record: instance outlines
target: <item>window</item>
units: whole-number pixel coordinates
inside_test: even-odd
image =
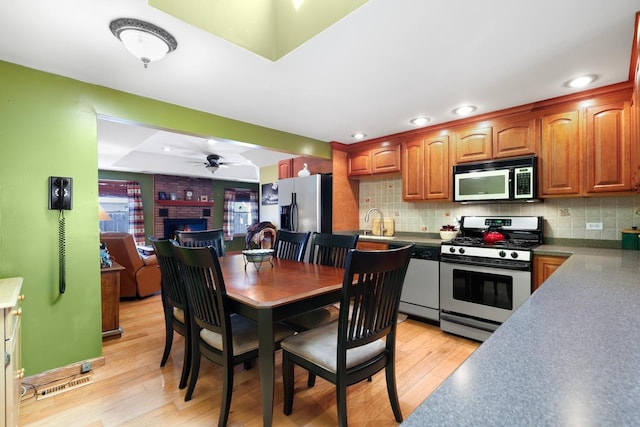
[[[99,227],[100,231],[109,231],[128,232],[129,228],[129,212],[128,201],[126,197],[114,197],[107,196],[103,197],[99,197],[99,204],[107,213],[112,220],[99,221]]]
[[[127,232],[133,236],[135,243],[142,246],[145,242],[144,219],[140,186],[138,182],[134,181],[104,180],[99,180],[99,202],[102,207],[111,217],[111,221],[99,221],[99,227],[101,231],[116,231]]]
[[[224,221],[223,226],[225,238],[232,239],[233,235],[246,234],[247,227],[259,222],[258,190],[254,190],[237,188],[225,188]]]

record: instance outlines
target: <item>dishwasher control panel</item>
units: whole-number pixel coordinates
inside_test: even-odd
[[[441,246],[433,246],[415,245],[412,251],[411,258],[416,259],[440,261],[440,254]],[[389,249],[393,249],[403,247],[404,245],[389,244]]]

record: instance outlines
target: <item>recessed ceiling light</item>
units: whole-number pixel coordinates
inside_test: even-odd
[[[171,147],[167,146],[164,146],[163,149],[163,151],[168,152],[172,151],[171,150]]]
[[[428,117],[424,116],[419,116],[421,117],[417,117],[410,120],[410,124],[411,123],[418,126],[422,126],[431,121],[432,120]]]
[[[453,110],[453,113],[462,116],[467,115],[475,111],[477,107],[470,105],[466,105],[464,106],[460,106]]]
[[[366,134],[359,132],[352,134],[351,137],[357,140],[360,140],[365,138],[366,136]]]
[[[592,83],[598,79],[598,76],[594,74],[586,75],[577,77],[572,79],[564,83],[565,87],[576,88],[581,88],[586,86]]]

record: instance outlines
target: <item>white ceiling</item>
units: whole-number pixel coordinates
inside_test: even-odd
[[[479,114],[571,93],[562,83],[578,74],[593,73],[601,76],[594,86],[602,86],[628,80],[635,12],[640,10],[640,0],[426,0],[372,0],[275,63],[183,22],[147,5],[145,0],[0,0],[0,59],[84,81],[263,126],[326,141],[353,142],[350,135],[359,130],[373,138],[413,129],[408,120],[419,115],[430,116],[433,124],[454,120],[451,109],[465,103],[476,105]],[[186,161],[204,161],[207,139],[173,135],[114,122],[100,122],[100,168],[211,176],[205,169]],[[121,16],[146,20],[166,29],[179,41],[177,50],[145,69],[108,30],[110,21]],[[261,152],[250,146],[246,157],[276,162],[283,153]],[[184,161],[165,161],[161,147],[173,144]],[[227,154],[222,153],[224,141],[212,149],[235,162],[239,153],[237,145]],[[246,167],[228,167],[230,175]],[[179,172],[164,168],[180,164]],[[221,167],[215,177],[223,178]]]

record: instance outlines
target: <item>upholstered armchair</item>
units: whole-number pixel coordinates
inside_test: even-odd
[[[105,243],[111,255],[112,260],[126,268],[120,272],[120,297],[142,297],[151,295],[161,290],[161,273],[158,265],[156,256],[152,255],[145,258],[141,257],[137,249],[132,235],[122,232],[102,232],[100,235],[101,242]]]

